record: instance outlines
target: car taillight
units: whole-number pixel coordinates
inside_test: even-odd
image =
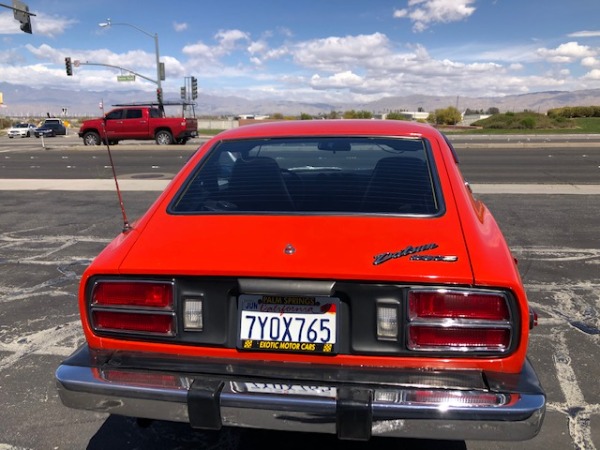
[[[132,312],[112,311],[94,311],[92,315],[94,323],[97,329],[106,330],[155,333],[166,334],[172,334],[174,326],[173,319],[170,315],[142,314]]]
[[[96,282],[92,289],[90,300],[90,320],[95,331],[103,333],[125,333],[172,336],[176,333],[176,319],[174,311],[174,288],[172,282],[160,281],[142,281],[103,280]]]
[[[173,303],[173,287],[172,283],[164,282],[142,282],[112,281],[102,281],[95,284],[92,294],[92,304],[105,305],[113,305],[166,308],[171,308]]]
[[[407,345],[410,350],[419,351],[484,352],[504,352],[509,349],[513,338],[513,323],[507,298],[504,293],[478,291],[437,289],[439,290],[410,290],[408,297],[408,312]]]

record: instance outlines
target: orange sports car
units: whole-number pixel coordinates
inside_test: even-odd
[[[141,418],[187,422],[194,428],[215,430],[225,426],[332,433],[343,439],[367,440],[372,436],[454,439],[525,440],[537,435],[545,413],[545,395],[526,355],[530,330],[535,324],[515,261],[494,218],[484,204],[473,197],[460,172],[455,152],[445,136],[430,126],[407,122],[372,120],[279,121],[242,127],[216,135],[196,152],[146,213],[105,248],[85,271],[80,284],[79,303],[86,344],[60,365],[55,374],[60,395],[65,406]]]

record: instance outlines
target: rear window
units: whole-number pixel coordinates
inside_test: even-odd
[[[211,213],[370,213],[424,215],[432,215],[441,212],[441,198],[429,148],[426,140],[413,138],[382,138],[352,137],[348,138],[297,138],[254,140],[224,141],[216,145],[201,162],[171,204],[169,211],[173,213]]]

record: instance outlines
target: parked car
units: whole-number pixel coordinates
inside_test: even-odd
[[[48,118],[44,120],[42,124],[34,130],[34,134],[37,139],[41,136],[52,137],[59,135],[67,135],[66,127],[61,119]]]
[[[525,440],[536,436],[543,422],[546,399],[536,374],[526,355],[530,331],[536,323],[515,261],[491,212],[471,192],[461,175],[455,152],[443,135],[430,126],[409,122],[367,120],[285,121],[241,127],[218,134],[196,152],[147,212],[106,247],[81,276],[79,306],[86,343],[58,367],[56,376],[61,402],[70,407],[141,418],[188,422],[192,428],[217,430],[224,426],[332,433],[341,439],[366,440],[373,436],[446,439]]]
[[[115,108],[107,113],[104,117],[86,120],[81,124],[78,134],[83,140],[84,145],[98,145],[106,141],[110,144],[116,144],[120,141],[127,140],[154,140],[158,145],[185,144],[189,139],[197,136],[198,127],[196,118],[176,117],[166,117],[159,107],[137,105]]]
[[[19,137],[23,138],[26,137],[30,137],[33,132],[35,125],[28,123],[17,123],[8,130],[7,134],[9,138],[14,138]]]

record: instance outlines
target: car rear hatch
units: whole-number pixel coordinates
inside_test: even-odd
[[[352,216],[208,215],[162,215],[151,220],[121,265],[120,272],[130,274],[216,276],[383,281],[413,283],[448,283],[469,285],[474,282],[466,248],[457,216],[449,211],[438,217],[360,217]]]

